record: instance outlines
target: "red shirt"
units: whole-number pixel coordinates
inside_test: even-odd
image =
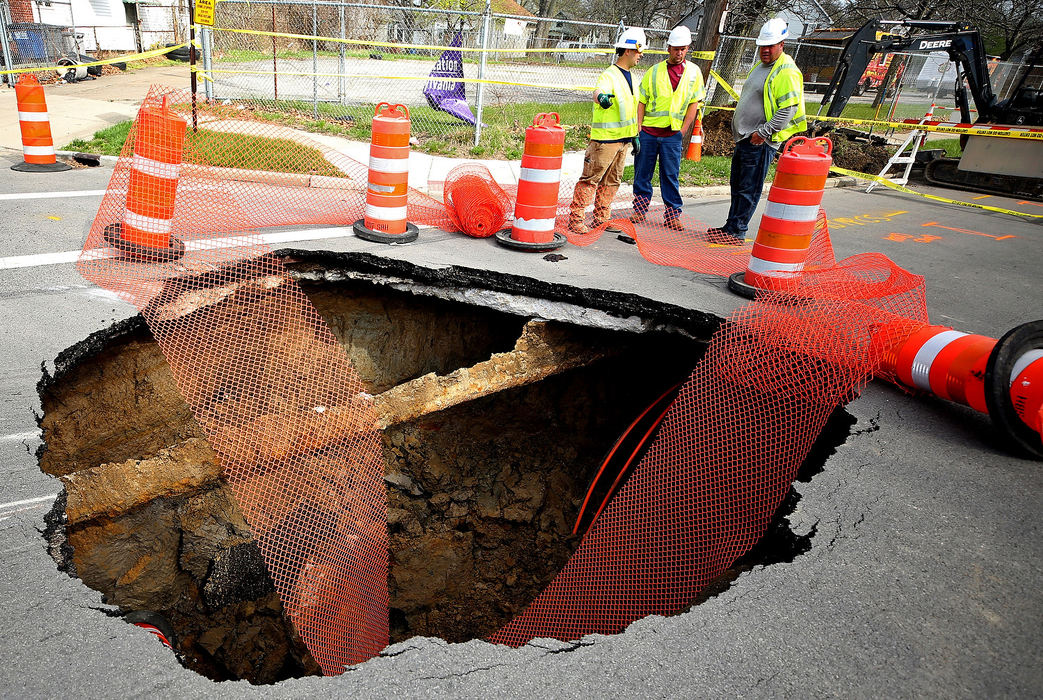
[[[684,71],[685,66],[685,62],[683,61],[675,65],[667,63],[667,71],[672,90],[676,90]],[[679,132],[668,127],[658,127],[642,126],[642,131],[658,137],[669,137]]]

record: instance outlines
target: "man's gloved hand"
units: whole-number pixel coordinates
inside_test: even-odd
[[[632,141],[633,145],[633,151],[635,158],[639,154],[641,149],[639,137],[635,136]]]
[[[606,93],[600,93],[597,97],[599,105],[604,109],[608,109],[612,105],[613,95]]]

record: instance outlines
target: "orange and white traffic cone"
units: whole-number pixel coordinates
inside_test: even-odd
[[[733,292],[752,299],[758,290],[786,291],[795,287],[802,273],[812,238],[826,179],[831,165],[832,141],[823,137],[813,139],[794,137],[787,142],[778,163],[775,176],[746,271],[733,274],[729,279],[728,286]]]
[[[12,166],[13,170],[24,172],[56,172],[70,169],[69,165],[57,162],[43,88],[34,74],[22,74],[15,85],[16,98],[23,148],[23,163]]]
[[[179,259],[185,252],[184,242],[172,236],[174,209],[187,126],[186,120],[169,109],[165,95],[158,109],[154,104],[143,104],[136,119],[134,148],[129,179],[126,206],[122,222],[111,224],[104,229],[105,241],[129,257],[149,262],[163,262]]]
[[[408,109],[404,105],[382,102],[376,106],[372,124],[368,181],[364,218],[355,222],[353,228],[356,235],[365,240],[383,243],[406,243],[417,239],[420,229],[407,221],[409,144],[411,123]]]
[[[697,118],[694,125],[690,141],[685,155],[685,159],[690,161],[697,162],[701,160],[703,137],[703,130],[701,126],[701,120]]]
[[[567,243],[565,235],[555,232],[561,167],[565,136],[558,113],[540,113],[534,118],[533,125],[527,127],[515,211],[515,220],[511,230],[504,229],[496,234],[496,240],[504,246],[520,250],[535,251],[553,250]]]
[[[941,398],[963,404],[987,415],[1008,444],[1039,459],[1043,457],[1043,321],[1034,321],[1014,328],[998,340],[979,335],[966,334],[943,326],[925,326],[884,352],[881,370],[900,385],[929,392]]]

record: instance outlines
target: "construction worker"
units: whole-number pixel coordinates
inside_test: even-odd
[[[792,136],[806,130],[802,73],[789,55],[784,52],[784,43],[788,35],[788,23],[780,18],[773,18],[763,25],[756,40],[760,60],[751,71],[742,89],[732,120],[732,129],[735,145],[730,172],[731,204],[727,220],[723,227],[708,229],[707,236],[711,242],[732,245],[744,245],[749,222],[759,201],[766,175],[782,144]]]
[[[585,209],[594,198],[593,227],[599,227],[611,217],[610,207],[622,178],[625,161],[637,132],[637,100],[630,71],[640,60],[647,39],[641,28],[626,28],[615,42],[616,61],[599,76],[593,95],[593,108],[590,138],[585,152],[583,173],[576,185],[570,211],[569,230],[574,233],[583,234],[590,232],[584,221]]]
[[[638,144],[635,148],[634,212],[631,218],[633,222],[644,222],[652,193],[652,177],[658,159],[661,192],[666,208],[663,222],[669,228],[684,230],[679,220],[682,204],[679,188],[679,176],[683,134],[691,130],[705,95],[703,76],[697,66],[685,60],[692,39],[691,31],[682,24],[671,31],[667,40],[667,59],[657,64],[643,75],[638,101],[637,121],[639,129]]]

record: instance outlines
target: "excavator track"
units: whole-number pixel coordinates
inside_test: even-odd
[[[924,172],[924,178],[930,184],[980,193],[1043,201],[1043,180],[1038,178],[976,172],[958,169],[959,159],[941,158],[927,163]]]

